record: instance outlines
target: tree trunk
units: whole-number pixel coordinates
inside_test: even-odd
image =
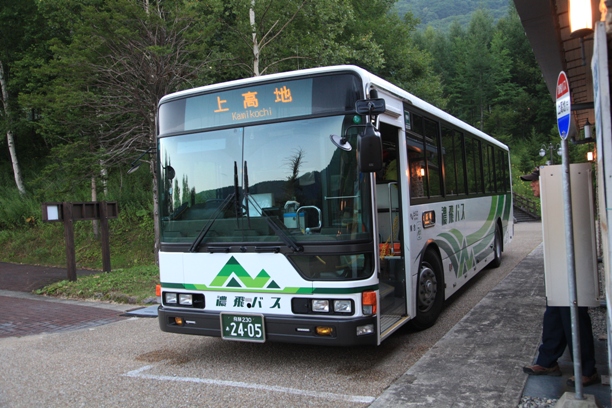
[[[9,100],[8,88],[6,83],[2,61],[0,61],[0,87],[2,98],[2,102],[5,118],[8,125],[6,136],[13,168],[16,185],[19,191],[22,195],[26,193],[25,187],[24,187],[20,169],[16,152],[13,134],[11,128],[10,113],[8,104]]]
[[[253,53],[253,72],[254,76],[260,76],[259,66],[260,58],[260,54],[258,41],[257,36],[255,18],[255,0],[251,0],[251,7],[249,11],[251,29],[252,29]]]
[[[108,182],[107,178],[108,174],[106,167],[102,167],[100,173],[102,181],[103,187],[103,192],[105,201],[108,197]],[[101,160],[100,162],[101,166],[103,166],[103,164]]]
[[[157,166],[157,160],[155,155],[150,162],[150,169],[152,174],[153,200],[154,208],[153,206],[154,216],[154,229],[155,241],[154,248],[156,264],[159,265],[160,236],[159,202],[158,189],[158,181],[156,168]]]
[[[97,189],[96,180],[94,176],[92,176],[91,179],[91,196],[92,202],[96,202],[97,200]],[[99,237],[99,221],[97,220],[92,220],[93,235],[97,240]]]

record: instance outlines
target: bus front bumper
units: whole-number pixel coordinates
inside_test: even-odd
[[[265,341],[305,344],[336,346],[377,345],[377,321],[375,316],[344,319],[317,318],[296,316],[265,316]],[[220,318],[219,313],[167,308],[160,306],[158,310],[158,319],[161,331],[166,332],[217,337],[221,337]],[[333,334],[329,336],[322,336],[315,333],[316,326],[333,326]],[[357,327],[372,324],[374,328],[374,333],[358,336],[356,335]],[[175,323],[176,316],[182,318],[185,323],[181,326]]]

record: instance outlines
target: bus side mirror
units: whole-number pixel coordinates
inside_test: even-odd
[[[382,143],[380,135],[371,123],[368,123],[363,134],[359,135],[358,142],[358,162],[360,171],[364,173],[376,172],[381,170],[383,166],[382,153]]]

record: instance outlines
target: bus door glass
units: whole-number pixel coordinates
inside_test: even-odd
[[[398,138],[401,132],[399,128],[382,123],[379,127],[383,144],[383,156],[385,165],[381,173],[382,177],[377,177],[376,189],[377,201],[378,232],[379,238],[380,278],[381,334],[406,316],[406,278],[403,246],[404,246],[401,209],[405,207],[401,202],[400,185],[401,169],[405,167],[405,163],[402,163],[398,147]]]

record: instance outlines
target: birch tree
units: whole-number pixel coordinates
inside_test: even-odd
[[[8,86],[4,69],[4,65],[0,59],[0,86],[2,107],[2,111],[0,111],[0,117],[3,117],[5,124],[6,134],[6,138],[9,151],[16,185],[20,193],[25,195],[26,191],[23,182],[17,155],[11,121],[11,114],[9,104],[9,97]]]
[[[89,168],[89,174],[100,174],[100,169],[129,163],[139,156],[148,163],[152,179],[153,210],[155,230],[156,254],[159,246],[159,224],[155,118],[158,101],[166,94],[206,82],[212,56],[208,36],[214,32],[213,17],[215,13],[213,1],[203,4],[197,0],[169,1],[108,0],[96,5],[83,5],[77,0],[65,0],[61,6],[65,8],[80,8],[79,13],[72,28],[73,34],[70,43],[57,45],[54,50],[55,58],[48,68],[57,76],[44,99],[49,103],[43,103],[54,123],[48,124],[49,129],[60,129],[72,143],[61,143],[59,147],[73,161]],[[88,152],[90,157],[83,163],[81,156],[75,157],[75,143],[85,145],[84,138],[90,140]],[[67,114],[76,116],[70,128],[64,120]],[[60,15],[57,10],[47,10],[49,15]]]
[[[235,79],[240,77],[255,76],[303,68],[343,63],[350,59],[360,47],[370,50],[377,49],[376,43],[366,36],[360,35],[347,42],[343,34],[344,30],[354,17],[353,5],[349,2],[341,0],[318,1],[314,0],[230,0],[224,5],[223,23],[219,37],[227,56],[223,79]]]
[[[30,0],[15,1],[11,0],[0,0],[0,142],[5,140],[8,147],[15,183],[18,190],[23,196],[26,192],[17,153],[17,143],[19,136],[18,126],[23,120],[23,113],[19,107],[17,96],[19,87],[14,85],[14,74],[18,71],[15,65],[30,49],[44,30],[35,12],[36,8],[34,2]]]

